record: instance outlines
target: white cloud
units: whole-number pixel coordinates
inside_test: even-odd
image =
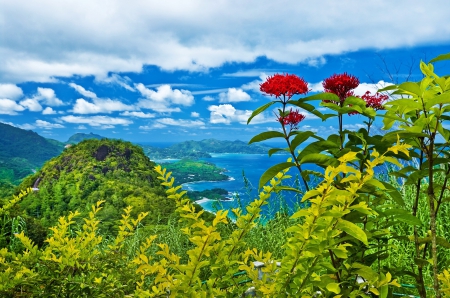
[[[369,91],[373,94],[374,94],[380,89],[394,84],[382,81],[379,81],[379,82],[375,84],[367,83],[360,83],[358,87],[354,90],[354,94],[360,96],[364,95],[367,91]]]
[[[0,98],[0,114],[15,115],[17,115],[17,112],[20,112],[25,110],[26,109],[22,106],[18,104],[13,100],[5,98]]]
[[[62,128],[64,128],[64,126],[60,124],[52,123],[46,121],[40,120],[36,120],[35,122],[35,126],[44,129]]]
[[[127,105],[117,100],[105,99],[97,98],[93,99],[93,103],[89,102],[82,98],[77,99],[72,111],[77,114],[90,114],[105,113],[109,113],[119,111],[133,110],[135,109],[132,105]]]
[[[155,123],[151,125],[139,126],[139,129],[144,130],[145,130],[159,129],[164,128],[168,126],[160,123]]]
[[[202,100],[207,101],[212,101],[216,100],[212,97],[210,96],[206,96],[202,98]]]
[[[133,92],[137,91],[132,87],[130,86],[131,80],[129,77],[121,77],[120,75],[116,74],[113,73],[106,77],[96,77],[95,81],[98,83],[109,84],[114,84],[122,87],[128,90]]]
[[[145,113],[141,111],[137,111],[129,112],[131,111],[126,111],[122,113],[119,115],[124,116],[128,116],[142,118],[154,118],[155,116],[155,114],[153,113]]]
[[[228,88],[227,92],[223,92],[219,94],[219,102],[224,103],[241,102],[246,101],[250,101],[251,99],[250,95],[241,89],[233,88]]]
[[[210,112],[210,123],[217,124],[229,124],[233,122],[238,122],[242,124],[246,124],[248,119],[253,112],[249,110],[239,110],[235,109],[232,105],[228,104],[221,105],[214,105],[207,107]]]
[[[88,128],[87,127],[83,125],[79,125],[76,129],[84,130]]]
[[[352,0],[341,2],[321,0],[301,6],[297,1],[286,1],[281,5],[254,0],[244,1],[172,1],[164,3],[157,1],[144,1],[135,6],[120,0],[109,0],[107,9],[95,1],[83,0],[73,2],[13,0],[0,3],[0,17],[7,30],[3,30],[0,51],[0,82],[55,81],[57,76],[70,77],[76,74],[82,76],[94,75],[100,80],[115,72],[141,72],[143,65],[155,65],[164,70],[177,70],[202,71],[231,62],[253,62],[255,58],[263,56],[281,62],[320,65],[324,56],[370,48],[389,49],[420,45],[449,43],[450,38],[450,27],[442,24],[448,24],[448,11],[444,9],[428,9],[432,7],[445,7],[449,4],[444,0],[412,3],[408,0],[388,1],[362,1]]]
[[[49,88],[44,88],[38,87],[37,90],[37,95],[34,97],[43,102],[43,104],[50,106],[61,106],[65,104],[61,101],[61,100],[57,98],[55,93],[53,89]]]
[[[23,93],[22,89],[14,84],[0,84],[0,98],[16,99],[20,98],[23,94]]]
[[[244,84],[240,87],[244,90],[252,91],[258,93],[260,93],[260,85],[264,82],[265,82],[269,75],[265,73],[259,73],[259,79],[246,84]]]
[[[196,118],[200,117],[200,114],[197,112],[193,112],[195,111],[191,112],[191,117]]]
[[[46,107],[42,112],[43,115],[49,115],[56,114],[56,110],[55,112],[51,107]]]
[[[323,85],[323,81],[319,81],[321,82],[313,83],[308,83],[308,88],[311,90],[308,92],[313,92],[311,93],[318,92],[324,92],[324,89],[322,83]]]
[[[84,117],[80,116],[68,115],[69,116],[64,116],[60,118],[63,121],[69,123],[82,124],[86,124],[91,126],[98,127],[104,125],[119,125],[128,126],[128,125],[133,123],[132,121],[127,119],[110,117],[104,116],[96,116]]]
[[[69,86],[73,88],[79,93],[85,97],[92,98],[92,99],[97,98],[97,96],[94,92],[86,90],[85,88],[81,86],[74,83],[69,83]]]
[[[38,100],[35,98],[30,98],[20,101],[20,104],[24,107],[25,107],[29,110],[35,112],[40,111],[42,110],[42,106],[40,105]]]
[[[155,120],[160,124],[165,125],[184,127],[191,127],[202,128],[206,125],[203,121],[197,120],[188,120],[180,119],[166,118],[163,118]]]
[[[36,128],[35,126],[31,124],[26,123],[21,125],[15,125],[18,127],[25,130],[31,130]]]
[[[157,87],[155,91],[151,89],[147,88],[141,83],[135,85],[136,88],[145,98],[139,100],[138,106],[142,108],[150,109],[157,112],[164,112],[168,113],[173,112],[178,112],[182,110],[178,107],[173,107],[174,105],[189,106],[194,105],[194,98],[190,91],[186,90],[178,89],[172,89],[170,85],[162,85]]]

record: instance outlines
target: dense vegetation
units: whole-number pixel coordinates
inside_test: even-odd
[[[221,200],[228,199],[229,193],[227,190],[219,188],[212,188],[214,189],[209,189],[201,191],[188,191],[187,195],[191,200],[195,201],[200,200],[206,198],[212,200]]]
[[[203,211],[198,209],[175,182],[170,172],[157,165],[154,169],[169,199],[176,205],[177,219],[169,217],[167,226],[149,226],[144,222],[150,213],[146,211],[133,215],[132,207],[125,208],[115,235],[105,234],[101,218],[105,201],[95,202],[80,224],[78,212],[71,212],[58,220],[42,247],[36,247],[22,227],[28,225],[14,214],[18,202],[33,204],[31,188],[0,206],[2,237],[6,226],[10,227],[10,239],[0,243],[0,294],[7,297],[64,296],[69,297],[238,297],[245,293],[259,297],[385,297],[401,296],[439,297],[450,296],[449,220],[450,131],[446,126],[450,109],[450,77],[436,75],[433,64],[421,62],[422,80],[390,86],[383,91],[392,91],[396,98],[384,103],[386,96],[368,93],[360,98],[351,95],[360,82],[357,78],[346,73],[331,76],[323,81],[325,92],[295,100],[291,96],[308,93],[307,83],[296,75],[284,74],[271,76],[261,86],[261,91],[276,98],[254,111],[249,121],[275,104],[279,106],[277,118],[283,130],[262,132],[251,139],[251,143],[276,138],[285,139],[287,148],[269,150],[269,155],[281,150],[292,155],[287,161],[271,167],[261,176],[258,195],[247,207],[230,210],[218,210],[212,220],[205,220]],[[128,150],[124,142],[101,144],[86,141],[77,145],[91,153],[47,163],[49,175],[41,176],[51,183],[57,183],[62,167],[69,176],[82,163],[88,165],[84,171],[96,179],[117,172],[119,177],[135,149]],[[291,191],[301,195],[304,205],[290,216],[282,212],[263,225],[260,220],[262,208],[269,203],[271,195],[282,191]],[[290,107],[299,107],[323,119],[338,119],[338,132],[324,139],[310,131],[298,131],[298,124],[306,117]],[[344,119],[349,114],[359,114],[366,117],[365,127],[355,131],[344,130]],[[384,129],[396,128],[384,135],[371,134],[370,129],[376,117],[383,117]],[[282,182],[294,173],[299,173],[303,187],[287,187]],[[93,165],[107,159],[109,152],[115,152],[105,171]],[[388,165],[392,169],[388,176],[376,176],[376,169]],[[322,167],[323,171],[304,171],[302,165],[312,163]],[[324,114],[307,102],[316,100],[331,113]],[[431,61],[450,60],[449,53]],[[315,138],[306,147],[299,146],[310,138]],[[256,270],[254,261],[262,262],[263,266]],[[319,183],[311,184],[312,178],[319,179]],[[383,115],[375,113],[385,108]]]
[[[154,165],[143,153],[141,148],[130,143],[117,140],[101,140],[91,139],[82,142],[67,149],[59,156],[47,162],[39,171],[25,179],[18,189],[33,187],[40,189],[28,195],[20,204],[26,214],[35,218],[43,225],[48,227],[55,224],[61,215],[66,215],[77,210],[86,215],[90,210],[91,205],[100,200],[104,200],[105,204],[100,219],[107,222],[107,228],[110,232],[121,217],[122,210],[127,206],[133,206],[133,216],[145,210],[151,214],[143,221],[147,224],[167,223],[167,218],[174,212],[174,205],[172,201],[168,200],[153,169]]]
[[[201,141],[187,141],[175,144],[166,148],[159,148],[146,145],[142,145],[146,154],[153,160],[157,160],[171,158],[176,159],[191,158],[189,159],[206,158],[211,157],[210,153],[237,153],[260,154],[266,154],[270,147],[254,144],[250,145],[240,140],[232,141],[224,141],[212,139],[206,139]]]
[[[19,183],[22,178],[32,173],[32,170],[39,168],[48,160],[60,154],[63,150],[64,144],[54,140],[50,140],[43,137],[34,132],[21,129],[0,122],[0,180],[11,182],[15,184]]]
[[[191,182],[202,181],[218,181],[227,180],[230,178],[222,172],[226,170],[219,168],[211,163],[203,161],[197,161],[186,159],[184,159],[173,163],[164,163],[163,166],[168,170],[173,172],[173,176],[179,184]]]

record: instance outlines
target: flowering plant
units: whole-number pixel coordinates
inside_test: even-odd
[[[261,92],[265,93],[272,96],[272,95],[284,102],[288,101],[294,95],[305,94],[309,91],[307,83],[301,78],[295,75],[291,74],[276,74],[272,76],[269,76],[265,82],[260,85]]]

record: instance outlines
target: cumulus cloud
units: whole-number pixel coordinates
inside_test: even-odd
[[[6,98],[0,98],[0,114],[15,115],[19,114],[16,112],[20,112],[25,110],[26,109],[22,106],[18,104],[13,100]]]
[[[33,112],[37,112],[42,110],[43,109],[39,102],[36,98],[30,98],[20,101],[20,104],[24,107]]]
[[[33,112],[38,112],[43,110],[42,105],[53,106],[60,106],[64,104],[60,99],[56,97],[54,90],[50,88],[44,88],[38,87],[36,94],[29,98],[24,99],[19,103],[25,107],[29,110]]]
[[[201,115],[197,112],[193,111],[192,113],[191,111],[191,117],[196,118],[197,118]]]
[[[189,90],[176,89],[172,89],[170,85],[162,85],[156,88],[156,91],[146,87],[141,83],[135,85],[136,89],[139,91],[144,98],[140,99],[137,105],[142,108],[150,109],[157,112],[167,113],[174,112],[178,112],[182,110],[178,107],[173,107],[177,105],[186,106],[190,106],[194,104],[194,97]]]
[[[228,92],[223,92],[219,94],[219,102],[223,103],[242,102],[246,101],[250,101],[251,99],[250,95],[241,89],[234,88],[230,88],[226,91]]]
[[[43,120],[36,120],[35,122],[35,126],[39,128],[46,129],[60,128],[64,128],[64,126],[60,124],[55,123],[51,123]]]
[[[257,80],[255,80],[246,84],[244,84],[240,87],[244,90],[253,91],[253,92],[260,93],[260,85],[270,76],[264,72],[263,73],[259,73],[259,79]]]
[[[143,130],[147,130],[160,129],[165,128],[168,126],[160,123],[155,123],[151,125],[147,125],[139,126],[139,129]]]
[[[113,73],[106,77],[96,77],[95,81],[98,83],[105,84],[111,84],[120,86],[127,90],[134,92],[137,91],[130,85],[132,81],[130,78],[125,76],[125,77]]]
[[[14,84],[0,84],[0,98],[16,99],[20,98],[23,94],[23,93],[22,89]]]
[[[308,64],[316,67],[324,63],[323,56],[371,48],[388,49],[427,44],[441,44],[449,41],[450,27],[441,25],[448,23],[448,15],[445,9],[430,10],[429,7],[446,7],[446,0],[435,0],[410,4],[409,0],[387,1],[361,1],[353,0],[342,2],[323,0],[301,6],[295,1],[287,1],[280,5],[254,0],[237,2],[231,1],[214,2],[208,1],[173,1],[164,3],[149,1],[134,5],[118,0],[108,0],[108,10],[94,1],[82,0],[63,4],[57,1],[36,2],[24,0],[1,2],[0,17],[8,29],[3,31],[0,52],[3,61],[0,65],[0,82],[18,83],[28,81],[54,82],[56,77],[86,76],[93,75],[107,80],[109,73],[142,71],[143,65],[155,65],[164,70],[204,71],[228,62],[253,62],[256,57],[264,56],[279,62]],[[24,25],[22,20],[27,20],[27,24],[39,24],[39,26]],[[420,15],[420,22],[409,21]]]
[[[81,116],[67,115],[69,116],[64,116],[59,119],[61,120],[68,123],[81,124],[86,124],[95,127],[97,127],[105,125],[109,125],[113,126],[116,125],[120,125],[127,126],[133,123],[133,121],[127,119],[111,117],[103,116],[95,116],[85,117]]]
[[[155,120],[160,124],[165,125],[184,127],[194,127],[201,128],[205,126],[205,124],[203,121],[197,120],[174,119],[172,119],[174,118],[163,118]]]
[[[204,96],[202,99],[202,100],[207,101],[214,101],[215,99],[211,96]]]
[[[364,95],[367,91],[369,91],[373,94],[377,92],[380,89],[394,84],[383,81],[379,81],[379,82],[374,84],[370,83],[360,83],[360,84],[354,91],[355,95],[360,96]]]
[[[97,96],[94,92],[86,90],[85,88],[81,86],[74,83],[69,83],[69,86],[73,88],[79,93],[85,97],[92,98],[97,98]]]
[[[126,111],[122,113],[119,115],[124,116],[128,116],[140,118],[154,118],[155,116],[155,114],[153,113],[145,113],[141,111],[135,111],[129,112],[131,111]]]
[[[110,113],[118,111],[134,110],[135,108],[134,106],[125,104],[120,101],[116,100],[106,99],[97,98],[93,99],[93,102],[89,102],[82,98],[77,99],[72,111],[77,114],[87,114]]]
[[[247,110],[239,110],[235,108],[229,104],[225,104],[221,105],[214,105],[207,107],[210,112],[210,123],[215,124],[230,124],[233,122],[237,122],[241,124],[246,124],[248,119],[251,115],[253,111]],[[264,117],[264,114],[260,114],[252,120],[251,124],[256,124],[274,121],[273,119]]]
[[[46,107],[42,112],[43,115],[49,115],[56,114],[56,110],[55,112],[51,107]]]

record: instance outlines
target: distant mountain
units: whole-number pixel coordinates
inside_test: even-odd
[[[258,154],[266,154],[271,147],[258,144],[253,144],[249,145],[248,143],[238,140],[234,141],[224,141],[212,139],[206,139],[201,141],[187,141],[175,144],[167,148],[160,148],[146,145],[142,145],[146,154],[153,160],[172,158],[180,159],[185,158],[206,158],[211,157],[210,153],[235,153]]]
[[[146,156],[141,148],[128,142],[107,139],[101,140],[91,139],[69,147],[60,155],[50,160],[35,174],[24,179],[18,189],[25,189],[32,186],[36,190],[24,198],[20,204],[27,215],[35,218],[44,226],[50,226],[56,223],[57,219],[61,216],[77,210],[86,215],[93,204],[100,200],[105,200],[104,208],[99,214],[99,218],[106,223],[108,231],[113,231],[125,207],[132,206],[132,215],[146,211],[151,212],[144,221],[148,224],[166,223],[168,217],[174,212],[175,207],[173,199],[168,199],[153,168],[155,164]]]
[[[69,144],[77,144],[84,140],[89,139],[95,139],[102,140],[100,139],[105,139],[107,138],[96,134],[91,133],[87,134],[83,133],[76,133],[70,137],[66,143]]]
[[[63,150],[64,144],[58,141],[45,138],[32,131],[22,129],[2,123],[0,123],[0,180],[7,181],[14,183],[18,183],[24,177],[32,173],[33,170],[39,168],[48,160],[60,154]]]

